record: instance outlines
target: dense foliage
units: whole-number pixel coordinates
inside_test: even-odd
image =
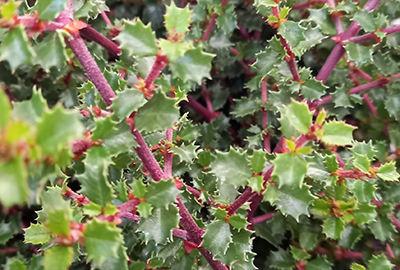
[[[325,270],[331,269],[374,270],[398,269],[400,254],[399,229],[400,188],[397,162],[400,157],[400,15],[400,0],[286,0],[115,1],[91,0],[29,0],[24,2],[0,1],[0,208],[0,269],[23,270],[103,269],[108,270],[172,269],[233,270],[270,269]]]

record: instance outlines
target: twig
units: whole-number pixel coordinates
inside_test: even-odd
[[[194,110],[202,115],[207,118],[208,122],[211,122],[216,116],[215,111],[214,113],[209,110],[198,102],[193,98],[189,96],[188,95],[188,100],[187,104]]]
[[[251,223],[254,224],[260,223],[266,221],[267,221],[273,218],[273,216],[278,212],[276,211],[272,211],[274,212],[264,214],[264,215],[259,216],[255,217],[252,218]]]
[[[107,15],[104,11],[102,12],[101,13],[101,17],[103,18],[107,25],[111,26],[112,24]]]

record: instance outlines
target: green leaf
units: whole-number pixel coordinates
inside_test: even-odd
[[[353,162],[354,167],[355,167],[361,171],[367,174],[370,167],[371,164],[369,159],[368,159],[367,155],[361,155],[356,153],[352,155],[354,159]]]
[[[295,261],[291,254],[289,250],[284,250],[280,248],[275,252],[271,252],[271,254],[268,260],[270,266],[275,269],[288,269],[286,270],[293,269],[295,266]]]
[[[288,106],[284,106],[284,107],[281,113],[281,117],[280,121],[283,126],[282,121],[281,119],[286,118],[291,126],[292,126],[298,131],[301,133],[306,134],[309,132],[309,126],[311,125],[312,121],[313,112],[310,112],[308,107],[306,103],[302,102],[298,102],[294,100],[292,100],[290,105]]]
[[[41,121],[38,121],[37,126],[37,142],[43,149],[46,154],[53,154],[60,150],[64,145],[74,138],[78,138],[82,136],[84,131],[84,128],[82,124],[79,120],[79,117],[77,113],[69,110],[64,109],[61,105],[56,105],[52,110],[48,110],[44,112]]]
[[[146,219],[140,219],[138,230],[144,232],[146,237],[146,243],[150,240],[154,240],[158,245],[159,243],[164,244],[172,239],[172,230],[178,227],[179,221],[179,217],[178,210],[173,204],[167,208],[157,208],[153,209],[152,214]]]
[[[352,189],[351,190],[357,200],[358,201],[362,203],[367,203],[371,202],[372,199],[376,199],[375,194],[375,192],[377,189],[374,185],[366,181],[357,180]]]
[[[149,216],[151,215],[153,207],[149,203],[145,202],[141,202],[137,207],[137,211],[139,212],[140,216],[140,217],[145,219]]]
[[[325,123],[322,128],[324,132],[321,141],[328,144],[335,145],[351,145],[352,143],[353,138],[352,133],[355,128],[355,127],[345,124],[345,122],[330,121]]]
[[[136,198],[144,198],[146,194],[147,191],[146,186],[141,179],[137,180],[133,179],[132,183],[130,185],[132,189],[132,193],[134,194]]]
[[[183,144],[179,146],[179,147],[175,145],[171,148],[170,149],[171,152],[179,156],[181,162],[185,162],[189,163],[189,164],[193,162],[193,161],[196,157],[197,156],[196,151],[199,147],[200,146],[195,145],[193,141],[193,143],[188,145]]]
[[[212,161],[213,161],[213,157],[210,151],[203,151],[198,153],[198,162],[201,166],[205,167],[209,166]]]
[[[317,246],[318,242],[318,234],[313,232],[307,231],[300,231],[300,237],[299,239],[301,247],[306,250],[312,250]]]
[[[10,207],[14,205],[21,205],[27,202],[29,194],[28,181],[28,176],[24,162],[22,156],[16,157],[10,162],[0,162],[0,201],[4,207]]]
[[[88,222],[86,230],[84,231],[86,251],[88,255],[88,260],[92,260],[97,263],[101,264],[108,258],[118,258],[118,249],[122,246],[124,242],[121,233],[121,229],[117,228],[116,224],[107,222],[99,221],[96,219],[92,219],[94,220]]]
[[[180,191],[177,189],[173,180],[169,179],[170,180],[165,180],[157,182],[152,182],[147,188],[147,192],[145,196],[147,202],[154,206],[158,208],[168,208],[172,203],[176,201],[176,196],[180,195]]]
[[[13,72],[17,67],[24,64],[28,65],[32,64],[35,56],[35,53],[33,49],[30,45],[29,40],[24,30],[18,25],[13,28],[13,30],[8,33],[6,38],[1,42],[0,47],[0,61],[8,61]]]
[[[145,26],[141,20],[137,19],[137,20],[133,22],[125,21],[125,28],[119,34],[115,39],[121,43],[119,48],[127,50],[129,54],[141,57],[152,56],[156,55],[158,49],[156,45],[156,38],[154,33],[150,25]]]
[[[289,153],[283,154],[278,154],[276,158],[271,162],[274,164],[273,175],[279,177],[279,188],[285,185],[293,187],[302,187],[304,178],[308,170],[308,162],[300,156]]]
[[[399,177],[400,177],[399,173],[397,173],[396,167],[394,162],[389,162],[380,166],[380,167],[377,174],[380,179],[387,181],[398,181]]]
[[[323,227],[323,231],[326,235],[329,238],[333,239],[337,239],[341,238],[341,235],[344,230],[345,224],[344,220],[341,218],[334,217],[330,217],[325,220],[322,226]]]
[[[281,63],[280,54],[274,51],[269,47],[267,47],[264,52],[263,52],[256,54],[257,59],[255,63],[251,66],[256,70],[257,74],[261,76],[263,78],[267,76],[273,69],[276,66],[280,63]]]
[[[249,224],[247,221],[247,219],[242,217],[238,214],[237,214],[230,216],[229,221],[229,222],[234,228],[239,230],[246,229]]]
[[[127,88],[126,90],[120,91],[117,92],[117,96],[113,99],[112,105],[110,107],[118,116],[120,120],[124,120],[127,117],[133,112],[136,111],[146,103],[146,99],[144,97],[142,92],[136,89],[132,88]]]
[[[235,10],[235,5],[231,4],[227,4],[223,9],[222,6],[216,6],[214,10],[219,15],[216,20],[216,23],[219,29],[223,29],[221,30],[226,34],[230,34],[238,27],[237,24],[237,20]]]
[[[17,6],[15,2],[14,1],[10,1],[6,3],[4,3],[2,4],[1,13],[1,17],[5,18],[6,19],[10,19],[12,18],[14,13],[17,9]]]
[[[117,129],[110,132],[103,138],[103,142],[102,146],[112,155],[116,155],[127,152],[132,148],[138,145],[134,137],[130,131],[130,126],[124,120],[120,123],[116,125]]]
[[[299,22],[290,21],[286,21],[285,23],[279,25],[278,32],[288,43],[292,49],[292,50],[296,56],[301,56],[302,52],[302,51],[298,46],[301,42],[306,40],[304,34],[306,30],[306,28],[302,27]]]
[[[246,186],[248,179],[252,177],[252,171],[248,165],[248,161],[245,154],[242,154],[234,149],[230,147],[230,151],[225,153],[221,152],[217,152],[217,156],[215,160],[210,164],[212,171],[221,181],[225,183],[230,184],[236,187],[242,186]]]
[[[158,41],[158,45],[162,51],[164,55],[168,57],[169,61],[173,62],[177,60],[178,58],[183,57],[186,52],[192,49],[193,49],[193,47],[192,43],[188,42],[184,42],[180,43],[170,41],[165,39],[162,39]]]
[[[311,194],[309,190],[311,188],[305,184],[300,190],[297,186],[288,186],[286,185],[281,187],[278,191],[278,201],[273,204],[284,214],[293,216],[298,222],[299,216],[303,214],[308,216],[308,207],[311,205],[315,198]]]
[[[390,240],[396,231],[394,226],[390,218],[382,216],[378,216],[376,220],[376,221],[373,222],[368,224],[369,227],[372,232],[376,238],[382,241]]]
[[[211,61],[215,55],[203,52],[202,48],[200,46],[192,50],[187,51],[183,57],[179,57],[176,61],[170,63],[169,66],[172,72],[173,78],[179,78],[185,82],[189,81],[193,81],[199,84],[202,82],[203,78],[207,78],[211,79],[210,75],[211,65]]]
[[[115,122],[113,121],[111,116],[109,116],[105,118],[99,118],[95,119],[95,127],[92,132],[91,139],[94,140],[101,139],[105,137],[108,133],[114,130],[115,130]]]
[[[187,4],[185,8],[178,8],[173,1],[172,1],[170,6],[166,6],[166,12],[164,16],[165,22],[165,26],[168,32],[169,32],[174,29],[176,33],[185,33],[190,30],[189,29],[191,18],[193,11],[189,10],[189,4],[188,6]]]
[[[308,79],[301,87],[301,93],[304,97],[305,98],[311,100],[311,101],[320,99],[324,94],[327,87],[322,84],[322,82],[318,81],[313,78],[312,79]]]
[[[20,102],[13,102],[13,109],[12,113],[14,118],[22,120],[25,122],[36,125],[36,121],[42,117],[44,109],[47,107],[46,101],[44,99],[40,91],[33,87],[32,95],[31,99]],[[3,104],[1,100],[0,103],[0,107],[3,108],[4,113],[0,117],[5,117],[6,119],[7,112],[6,108],[7,104]],[[0,95],[2,95],[2,91],[0,91]],[[0,101],[2,98],[0,97]],[[7,101],[8,103],[8,98]],[[0,126],[1,128],[1,123]]]
[[[87,152],[87,156],[85,162],[85,171],[83,174],[77,175],[82,184],[82,188],[80,192],[84,195],[88,197],[89,200],[104,207],[115,198],[111,185],[107,179],[108,166],[111,162],[111,155],[102,147],[91,147]]]
[[[323,214],[326,215],[330,213],[330,203],[324,200],[318,199],[314,201],[312,208],[315,211]]]
[[[383,255],[373,256],[368,262],[368,269],[390,270],[392,270],[394,266],[385,256],[385,255],[381,254]]]
[[[372,51],[370,47],[366,47],[362,45],[351,42],[347,43],[345,47],[347,55],[350,61],[354,61],[357,67],[358,66],[372,62]]]
[[[20,233],[21,227],[21,225],[13,220],[10,220],[12,221],[6,223],[5,221],[0,222],[0,244],[5,245],[9,240],[13,238],[14,235]]]
[[[326,156],[325,160],[325,164],[329,171],[332,172],[336,172],[339,168],[339,162],[338,164],[336,155],[328,155],[330,156]]]
[[[372,141],[369,141],[369,143],[354,141],[353,146],[350,150],[353,154],[356,153],[362,155],[367,155],[368,159],[373,160],[374,157],[377,152],[374,148],[372,144]]]
[[[266,158],[266,152],[262,150],[253,150],[253,154],[250,158],[250,165],[254,173],[261,173],[263,170],[265,166]]]
[[[240,99],[236,99],[234,100],[236,104],[233,112],[231,113],[236,117],[244,117],[244,116],[253,114],[256,112],[260,111],[261,107],[256,101],[257,100],[249,98],[243,97]]]
[[[46,38],[42,41],[34,48],[36,52],[37,56],[37,60],[40,65],[47,71],[49,71],[51,67],[55,67],[59,70],[64,67],[69,59],[65,49],[66,45],[63,37],[61,32],[55,32],[46,36]]]
[[[32,225],[28,228],[24,229],[25,233],[24,235],[25,239],[25,243],[31,243],[35,245],[39,244],[43,244],[49,241],[50,241],[51,237],[50,233],[47,230],[43,225],[39,224],[30,224]]]
[[[110,11],[105,2],[106,1],[100,0],[90,0],[82,1],[84,0],[80,1],[75,1],[74,4],[74,10],[75,8],[75,4],[80,6],[78,10],[74,11],[74,19],[85,18],[96,19],[98,15],[102,12],[106,11]],[[81,1],[81,5],[79,5],[80,3]]]
[[[249,182],[248,185],[254,192],[260,193],[263,188],[263,185],[264,181],[262,176],[257,176],[255,177],[251,177],[248,182]]]
[[[9,100],[9,99],[3,90],[0,90],[0,107],[2,108],[2,112],[0,115],[0,128],[4,128],[7,124],[10,119],[11,111],[11,106]]]
[[[307,252],[300,249],[294,246],[290,246],[291,252],[293,256],[294,259],[298,261],[302,260],[306,260],[310,258],[311,256]]]
[[[72,247],[60,246],[53,246],[45,252],[45,256],[43,264],[45,270],[55,270],[53,269],[67,270],[73,261],[73,249]]]
[[[70,234],[69,219],[69,211],[61,210],[55,210],[50,212],[46,212],[47,214],[47,219],[48,221],[46,225],[49,230],[53,233],[58,234],[63,234],[68,235]]]
[[[367,32],[375,32],[375,29],[378,27],[375,27],[374,20],[372,13],[370,11],[363,9],[359,9],[354,15],[353,20],[357,22],[361,27],[361,28]]]
[[[41,20],[44,21],[53,21],[62,11],[66,9],[68,1],[69,0],[38,0],[35,5],[32,9],[32,11],[37,11]]]
[[[336,35],[336,28],[334,23],[330,17],[330,14],[327,8],[322,8],[318,9],[309,9],[310,14],[307,20],[312,21],[314,21],[324,34],[329,35]]]
[[[17,259],[14,259],[11,264],[10,264],[8,269],[11,270],[25,270],[27,269],[24,263],[21,261]]]
[[[352,270],[365,270],[367,269],[363,266],[359,264],[355,263],[353,263],[350,268]]]
[[[363,234],[361,230],[361,229],[356,226],[353,226],[349,225],[351,226],[346,226],[339,240],[338,244],[343,247],[350,250],[353,249],[354,245],[362,238]]]
[[[137,114],[135,117],[135,128],[141,131],[148,132],[152,132],[156,131],[165,130],[173,127],[176,122],[178,121],[180,116],[179,109],[176,105],[176,98],[170,98],[166,97],[164,93],[160,92],[156,92],[151,100],[148,101],[144,106],[139,109]]]
[[[215,256],[220,254],[224,255],[226,252],[230,243],[232,242],[232,236],[229,225],[227,222],[220,220],[216,220],[209,224],[206,228],[205,234],[203,236],[203,240],[201,246],[205,248],[211,252]]]
[[[333,265],[332,263],[327,260],[326,256],[317,256],[317,258],[313,260],[307,262],[306,269],[307,270],[331,270]]]
[[[236,268],[236,265],[241,262],[248,262],[252,265],[252,259],[250,254],[252,247],[252,241],[251,237],[253,232],[247,230],[243,230],[237,231],[239,230],[231,229],[232,237],[235,241],[230,244],[227,251],[225,255],[216,256],[216,258],[220,260],[223,264],[227,264],[228,266],[233,267],[230,269],[250,269],[246,267],[241,268],[241,267]],[[252,270],[256,267],[252,266]]]
[[[318,44],[320,44],[323,40],[327,38],[327,36],[325,36],[320,32],[318,27],[312,28],[310,24],[304,32],[305,40],[300,42],[298,46],[298,50],[300,54],[303,54]],[[318,85],[318,89],[322,87]]]
[[[359,205],[358,203],[358,209],[352,211],[353,217],[354,217],[354,221],[359,225],[372,222],[377,216],[376,210],[376,206],[367,204],[360,203]]]

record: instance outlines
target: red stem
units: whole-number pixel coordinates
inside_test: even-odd
[[[230,48],[230,52],[236,55],[240,55],[240,53],[237,49],[233,48]]]
[[[363,85],[357,86],[351,89],[348,93],[349,94],[353,94],[368,90],[375,88],[381,87],[386,84],[392,81],[392,78],[387,78],[389,79],[380,79]]]
[[[298,72],[297,66],[295,62],[295,58],[290,46],[285,39],[281,36],[279,36],[280,41],[283,47],[284,47],[288,54],[290,59],[287,61],[291,72],[293,77],[293,80],[297,82],[300,82],[300,76]],[[293,54],[293,58],[292,56]]]
[[[121,53],[121,49],[118,47],[119,46],[98,32],[93,28],[91,26],[87,26],[89,27],[84,28],[79,31],[82,38],[88,41],[92,41],[97,43],[107,50],[110,56],[114,59],[118,59],[119,56],[117,56]]]
[[[303,134],[296,140],[295,145],[295,147],[298,148],[302,147],[310,141],[305,134]]]
[[[202,38],[203,42],[204,41],[208,40],[209,36],[210,36],[211,32],[214,27],[216,23],[216,19],[217,19],[219,15],[216,13],[214,13],[212,17],[211,21],[208,26]]]
[[[172,167],[173,153],[166,153],[164,157],[164,171],[165,179],[168,179],[172,177]],[[171,129],[167,129],[166,136],[166,140],[171,143],[172,143],[173,131],[172,127]]]
[[[242,36],[242,38],[246,41],[250,40],[250,36],[248,31],[238,22],[237,24],[240,32]]]
[[[364,94],[363,97],[363,99],[367,105],[370,110],[372,114],[375,118],[378,118],[377,112],[377,108],[374,105],[372,101],[368,95],[369,94]]]
[[[136,142],[140,145],[134,149],[142,161],[144,165],[149,172],[152,177],[155,181],[159,181],[164,178],[164,173],[156,160],[148,147],[148,146],[144,139],[138,130],[131,130],[131,132],[136,138]]]
[[[181,223],[183,227],[187,232],[190,241],[198,245],[202,242],[202,236],[205,232],[200,228],[198,226],[189,212],[179,197],[177,197],[177,204],[179,209],[179,213],[181,217]]]
[[[207,118],[208,122],[210,122],[216,117],[215,113],[214,113],[210,111],[198,102],[193,98],[189,96],[188,95],[188,100],[187,104],[194,110],[202,115]]]
[[[269,153],[271,153],[270,138],[270,136],[264,131],[263,137],[264,143],[264,150],[268,152]],[[261,91],[262,99],[266,104],[267,100],[267,82],[266,80],[262,80],[261,85]],[[263,129],[265,129],[268,123],[268,111],[266,111],[263,107],[262,111],[263,119]]]
[[[400,224],[399,220],[397,220],[396,216],[395,218],[393,214],[389,214],[389,218],[390,218],[393,224],[398,229],[396,230],[400,231]]]
[[[210,92],[208,92],[206,88],[206,84],[202,84],[202,94],[206,102],[207,108],[210,112],[215,113],[213,109],[212,104],[210,98]]]
[[[267,221],[273,218],[273,216],[278,212],[276,211],[272,211],[274,212],[264,214],[264,215],[259,216],[252,218],[251,223],[254,224],[260,223],[266,221]]]
[[[111,26],[112,24],[107,15],[104,11],[102,12],[101,13],[101,17],[103,18],[107,25]]]
[[[144,82],[146,87],[149,88],[153,83],[163,69],[168,63],[166,56],[162,55],[156,55],[156,60],[150,72]]]
[[[5,248],[0,250],[0,254],[7,254],[19,252],[19,249],[17,248]]]
[[[227,208],[228,214],[229,216],[235,214],[238,209],[245,203],[250,200],[255,196],[257,195],[257,193],[252,191],[253,190],[249,187],[247,187],[247,188],[231,205]]]
[[[115,93],[111,88],[104,76],[100,70],[97,64],[90,53],[81,37],[79,36],[79,32],[75,32],[77,33],[72,33],[73,39],[67,40],[67,42],[81,64],[89,78],[93,83],[96,87],[104,101],[107,106],[109,106],[113,103],[111,99],[115,97]]]
[[[228,267],[220,262],[220,261],[214,259],[211,253],[204,248],[203,247],[199,247],[198,249],[199,251],[204,257],[210,265],[214,270],[228,270]]]
[[[395,256],[390,245],[387,243],[386,246],[386,248],[388,255],[389,258],[395,258]]]
[[[181,238],[187,241],[188,239],[188,235],[187,231],[180,229],[177,228],[173,229],[173,235],[177,237]]]
[[[312,8],[314,5],[326,3],[328,2],[326,0],[314,1],[311,0],[311,1],[306,2],[301,4],[297,4],[293,5],[292,9],[295,10],[303,9],[308,8]]]

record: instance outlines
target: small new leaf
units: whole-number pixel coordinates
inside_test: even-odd
[[[328,144],[335,145],[343,146],[346,145],[351,145],[352,143],[353,138],[352,133],[355,128],[355,127],[348,125],[343,122],[332,121],[324,124],[322,128],[324,132],[321,141]]]
[[[168,32],[169,32],[174,29],[176,34],[177,33],[186,33],[189,29],[191,18],[193,11],[189,10],[189,4],[188,6],[187,4],[185,8],[178,8],[173,1],[172,1],[170,6],[166,6],[166,12],[164,16],[165,20],[165,26]]]
[[[400,175],[397,171],[394,162],[390,162],[380,166],[380,167],[377,174],[380,179],[387,181],[398,181]]]

